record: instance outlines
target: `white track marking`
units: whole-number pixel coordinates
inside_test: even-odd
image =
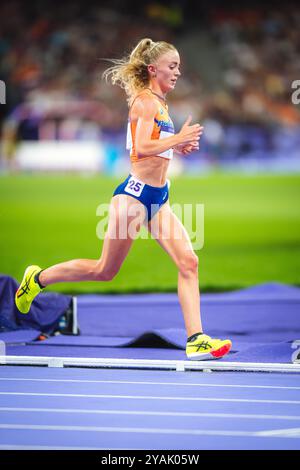
[[[287,404],[291,404],[300,405],[300,400],[275,400],[253,399],[222,398],[187,397],[161,396],[151,396],[129,395],[119,395],[91,394],[75,394],[53,393],[45,393],[23,392],[0,392],[0,395],[19,396],[34,396],[57,397],[65,397],[69,398],[73,397],[78,398],[101,398],[112,399],[155,400],[167,400],[190,401],[209,401],[216,402],[257,403]]]
[[[35,425],[13,424],[0,424],[0,429],[11,430],[51,431],[88,432],[124,433],[153,434],[177,435],[216,436],[241,437],[275,437],[273,434],[269,434],[274,430],[268,431],[253,432],[247,431],[207,430],[198,429],[196,430],[184,429],[162,428],[151,428],[117,427],[95,426],[78,426],[56,425]],[[299,438],[298,434],[293,432],[289,435],[286,429],[280,434],[276,435],[276,437],[284,438]]]
[[[45,446],[32,444],[30,445],[8,444],[7,445],[3,444],[0,445],[0,450],[98,450],[107,450],[107,447],[103,448],[99,447],[80,447],[54,446]],[[109,451],[110,450],[135,450],[135,448],[129,449],[131,448],[116,448],[110,447]]]
[[[150,385],[166,385],[179,386],[212,387],[216,387],[243,388],[266,389],[298,390],[300,390],[300,386],[277,386],[261,385],[227,384],[194,383],[170,382],[160,382],[138,381],[105,380],[92,380],[70,379],[51,379],[29,378],[21,378],[1,377],[0,381],[30,381],[37,382],[72,383],[97,383],[120,384]]]
[[[121,410],[91,409],[85,409],[39,408],[5,407],[0,407],[0,412],[37,412],[39,413],[44,412],[48,413],[79,414],[124,415],[153,416],[163,416],[186,417],[200,417],[215,418],[244,419],[283,420],[300,421],[300,416],[282,415],[252,414],[242,414],[220,413],[185,412],[162,412],[158,411],[128,410],[129,411]]]
[[[292,428],[288,429],[278,429],[274,430],[262,431],[257,432],[257,436],[258,435],[262,437],[279,437],[296,438],[300,439],[300,428]]]

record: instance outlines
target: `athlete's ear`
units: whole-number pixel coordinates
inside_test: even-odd
[[[152,64],[151,64],[149,65],[148,66],[148,71],[150,75],[151,79],[153,77],[156,77],[156,66]]]

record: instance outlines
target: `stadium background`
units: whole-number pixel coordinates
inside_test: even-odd
[[[99,258],[103,242],[96,237],[97,217],[96,210],[100,203],[108,203],[116,183],[128,172],[129,160],[125,147],[127,108],[124,91],[101,81],[101,72],[110,64],[102,58],[120,58],[143,37],[175,43],[181,55],[182,75],[174,92],[167,98],[177,131],[189,113],[206,128],[199,152],[188,158],[174,158],[171,169],[171,203],[203,203],[205,207],[205,244],[197,253],[200,261],[200,286],[203,291],[220,291],[271,281],[300,285],[300,131],[300,106],[292,102],[293,82],[300,79],[300,10],[296,2],[275,3],[250,1],[226,3],[214,0],[209,3],[192,1],[180,2],[72,1],[58,2],[40,0],[31,2],[11,1],[1,5],[0,32],[0,79],[6,83],[6,104],[0,104],[1,144],[0,163],[0,272],[20,279],[26,266],[35,262],[44,267],[75,258]],[[49,290],[69,292],[115,292],[176,291],[177,269],[153,240],[137,240],[117,277],[109,283],[66,283],[53,286]]]

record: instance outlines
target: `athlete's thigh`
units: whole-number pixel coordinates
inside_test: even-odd
[[[108,225],[104,238],[101,256],[99,261],[108,269],[118,270],[126,257],[131,247],[134,240],[138,234],[145,217],[145,208],[139,201],[129,196],[121,194],[113,197],[110,203]]]
[[[193,253],[193,249],[189,235],[182,223],[170,207],[169,203],[165,203],[159,211],[148,224],[148,229],[152,235],[162,247],[171,257],[179,268],[181,260],[191,253]]]

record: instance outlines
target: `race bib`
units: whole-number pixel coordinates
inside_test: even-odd
[[[141,181],[134,177],[130,177],[124,191],[132,195],[139,197],[141,194],[145,185],[145,183],[141,182]]]

